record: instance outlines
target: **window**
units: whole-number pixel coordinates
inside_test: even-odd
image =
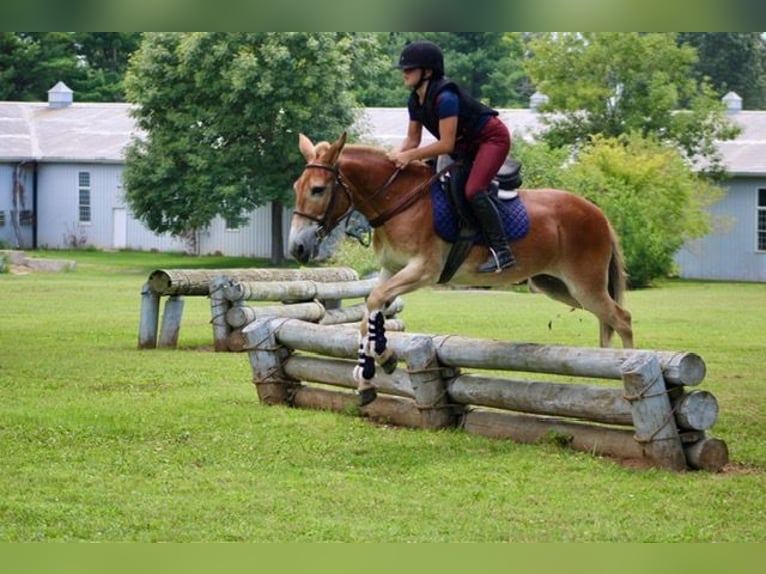
[[[33,223],[33,212],[30,210],[22,210],[19,215],[20,215],[19,220],[20,225],[31,226]]]
[[[1,227],[5,226],[6,222],[6,216],[5,211],[0,211],[0,227]]]
[[[757,251],[766,251],[766,189],[758,189],[757,208],[757,223],[756,227],[757,241]]]
[[[90,172],[79,172],[78,175],[79,199],[79,223],[91,223],[91,201],[90,178]]]

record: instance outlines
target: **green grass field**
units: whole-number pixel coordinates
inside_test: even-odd
[[[141,286],[153,268],[232,267],[254,264],[244,259],[163,254],[78,252],[40,252],[45,257],[77,259],[78,270],[62,273],[0,274],[0,453],[0,541],[141,541],[544,542],[567,541],[756,542],[766,540],[766,329],[766,284],[670,281],[652,289],[628,292],[627,305],[633,314],[637,345],[647,348],[694,351],[706,359],[707,377],[700,387],[715,394],[721,414],[710,434],[727,442],[732,463],[721,473],[667,471],[635,468],[549,444],[525,445],[473,436],[457,431],[420,431],[377,425],[347,415],[259,405],[247,354],[213,353],[208,299],[187,297],[178,350],[137,350]],[[403,316],[409,331],[458,334],[532,342],[596,346],[596,319],[539,296],[520,291],[457,291],[423,290],[406,296]]]

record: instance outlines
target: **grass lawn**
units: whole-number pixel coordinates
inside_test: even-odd
[[[77,260],[77,270],[63,273],[0,274],[0,453],[0,541],[141,541],[544,542],[567,541],[756,542],[766,540],[766,330],[766,284],[669,281],[653,289],[628,292],[638,347],[697,352],[707,361],[707,377],[700,387],[717,397],[721,414],[710,434],[727,442],[732,463],[721,473],[645,470],[551,445],[523,445],[450,431],[420,431],[377,425],[343,414],[261,406],[257,401],[247,354],[211,353],[212,332],[208,299],[187,297],[178,350],[137,350],[141,286],[155,268],[267,266],[264,261],[166,254],[75,252],[41,252],[39,256]],[[520,292],[425,290],[404,296],[407,330],[594,347],[599,339],[595,319],[537,295]]]

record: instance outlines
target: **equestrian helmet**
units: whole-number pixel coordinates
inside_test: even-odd
[[[425,68],[432,69],[435,76],[440,77],[444,75],[444,61],[442,52],[436,44],[428,41],[418,41],[408,43],[401,52],[398,65],[398,69],[417,68]]]

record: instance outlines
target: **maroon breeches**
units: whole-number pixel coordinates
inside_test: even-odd
[[[509,130],[497,116],[491,118],[475,139],[476,144],[472,145],[473,165],[465,186],[465,197],[470,201],[477,193],[488,189],[492,180],[508,157],[511,141]]]

